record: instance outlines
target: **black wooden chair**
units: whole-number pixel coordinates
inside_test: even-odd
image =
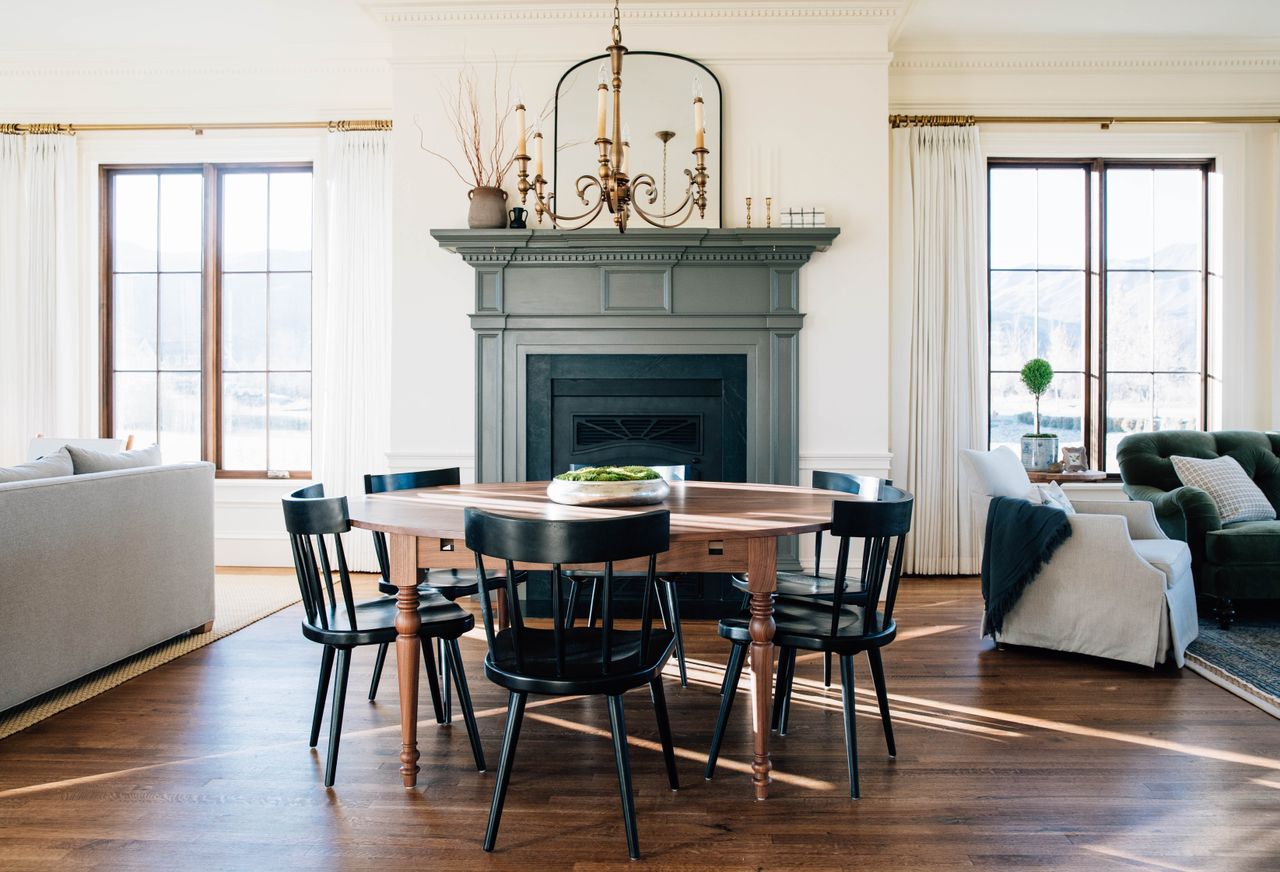
[[[777,573],[777,596],[790,597],[831,597],[834,586],[833,580],[821,577],[821,556],[825,534],[820,530],[815,536],[815,553],[813,574],[785,572]],[[812,488],[873,497],[884,487],[892,485],[892,480],[827,471],[813,471],[812,476]],[[750,598],[747,574],[735,574],[731,576],[731,584],[743,593],[742,610],[747,610]],[[858,590],[845,590],[846,602],[861,604],[866,602],[862,584]],[[824,685],[830,687],[832,680],[832,665],[830,651],[824,654]],[[721,692],[727,687],[728,674],[722,679]],[[866,547],[864,542],[864,567]]]
[[[859,797],[854,700],[854,654],[867,652],[890,757],[896,754],[880,649],[892,642],[896,634],[893,610],[901,572],[904,538],[911,526],[913,497],[904,491],[887,486],[881,489],[879,501],[836,501],[833,506],[832,533],[840,540],[833,589],[829,598],[776,598],[774,615],[776,630],[772,641],[780,650],[773,722],[784,735],[798,649],[833,653],[840,658],[846,748],[851,798]],[[712,778],[750,640],[749,616],[721,620],[718,633],[733,643],[728,665],[729,684],[724,693],[705,772],[705,778]],[[863,538],[867,541],[862,576],[864,584],[861,604],[848,598],[846,579],[851,538]],[[884,592],[883,612],[876,608]]]
[[[460,481],[460,469],[456,467],[411,472],[363,476],[365,494],[376,494],[410,489],[458,485]],[[431,570],[424,568],[419,570],[420,593],[428,587],[451,602],[478,593],[478,580],[471,570],[443,569]],[[451,722],[452,707],[449,650],[444,640],[439,638],[437,654],[439,659],[439,680],[442,690],[442,703],[438,709],[439,723],[447,724]],[[399,589],[390,581],[390,569],[386,535],[377,531],[373,533],[375,551],[381,575],[379,590],[393,598]],[[379,648],[368,697],[371,701],[375,699],[390,643],[383,643]],[[490,589],[501,589],[504,583],[503,578],[489,578]]]
[[[295,567],[305,612],[301,630],[306,638],[324,645],[310,736],[310,747],[316,747],[327,690],[336,657],[338,669],[333,691],[325,781],[326,788],[334,783],[352,649],[370,645],[385,646],[396,639],[396,600],[387,598],[355,603],[341,535],[351,530],[346,497],[325,498],[322,483],[298,490],[283,499],[284,520],[290,536]],[[474,617],[436,592],[425,591],[420,607],[422,651],[434,706],[440,718],[440,694],[432,649],[434,639],[445,641],[477,768],[485,772],[486,766],[456,639],[474,627]],[[335,568],[325,536],[331,536],[338,584],[334,582]]]
[[[687,687],[687,671],[679,604],[679,592],[675,579],[661,575],[658,579],[659,591],[658,608],[665,626],[673,632],[675,637],[676,653],[681,687]],[[578,598],[582,587],[586,586],[589,590],[587,621],[589,627],[593,627],[596,622],[598,593],[601,579],[597,576],[576,572],[567,572],[568,588],[568,603],[566,609],[566,624],[571,627],[575,624]],[[690,473],[687,465],[651,466],[667,482],[685,481]],[[622,572],[615,575],[617,581],[644,577],[639,573]],[[586,468],[585,464],[571,464],[570,470]]]
[[[487,590],[480,596],[489,652],[484,665],[487,678],[509,691],[509,711],[492,804],[483,845],[485,852],[494,848],[528,695],[604,695],[607,699],[629,854],[634,860],[640,856],[622,697],[626,691],[646,685],[650,687],[671,790],[679,789],[661,672],[675,645],[672,631],[653,626],[652,603],[656,593],[656,555],[669,549],[669,512],[663,511],[597,520],[550,520],[504,517],[469,507],[465,518],[466,546],[476,554],[477,575],[487,578],[482,556],[504,560],[511,620],[508,629],[495,630],[494,613]],[[601,621],[599,627],[569,627],[561,614],[565,564],[595,564],[604,563],[601,585]],[[525,626],[516,593],[513,562],[551,566],[552,616],[549,629]],[[638,630],[615,627],[613,600],[617,578],[612,567],[615,561],[648,557]]]

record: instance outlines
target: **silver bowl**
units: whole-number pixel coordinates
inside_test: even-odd
[[[649,505],[663,503],[670,491],[668,483],[660,478],[637,481],[570,481],[554,479],[548,483],[547,492],[549,499],[559,504],[579,506],[628,506]]]

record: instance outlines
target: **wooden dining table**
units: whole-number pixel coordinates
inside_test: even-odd
[[[353,526],[385,533],[388,537],[391,580],[397,587],[396,654],[399,685],[402,745],[400,770],[405,788],[415,787],[420,754],[417,745],[419,657],[419,568],[475,568],[475,555],[465,547],[464,512],[469,506],[504,515],[551,519],[586,519],[612,517],[664,508],[670,512],[670,549],[657,557],[660,573],[748,573],[750,593],[750,665],[754,741],[752,771],[756,799],[767,799],[771,767],[769,748],[774,647],[773,593],[776,589],[777,537],[829,529],[833,500],[859,497],[827,490],[766,484],[705,482],[672,482],[670,494],[661,506],[589,508],[560,505],[548,500],[545,482],[470,484],[401,491],[350,499],[350,515]]]

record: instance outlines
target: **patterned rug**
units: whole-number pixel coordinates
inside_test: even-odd
[[[1237,620],[1228,631],[1221,630],[1215,620],[1201,619],[1199,637],[1189,647],[1186,653],[1187,666],[1204,677],[1280,719],[1280,616],[1258,615]]]
[[[217,574],[215,581],[215,617],[212,630],[208,633],[187,635],[170,640],[19,705],[0,714],[0,740],[119,685],[128,680],[233,633],[299,601],[298,585],[292,575],[242,574]]]

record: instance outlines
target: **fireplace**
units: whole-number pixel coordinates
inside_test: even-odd
[[[824,250],[839,233],[838,228],[636,229],[623,234],[607,230],[432,230],[433,238],[474,268],[474,308],[469,320],[475,336],[476,479],[485,482],[545,479],[573,464],[628,463],[689,466],[694,479],[796,484],[799,476],[799,339],[805,316],[800,310],[800,271],[815,251]],[[685,614],[711,616],[735,609],[739,601],[714,579],[683,584],[681,604]],[[794,541],[779,542],[778,569],[798,569]],[[535,609],[546,591],[534,583],[527,594]]]

